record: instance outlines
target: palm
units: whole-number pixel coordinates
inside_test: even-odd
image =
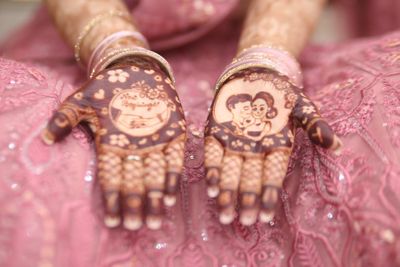
[[[156,65],[148,62],[137,62],[137,64],[132,64],[105,70],[92,79],[81,89],[69,97],[51,119],[43,135],[45,140],[49,143],[60,140],[69,133],[74,126],[81,122],[88,123],[95,137],[96,147],[98,158],[98,176],[103,192],[106,215],[105,221],[108,226],[113,227],[119,225],[122,217],[126,229],[138,229],[141,225],[145,212],[147,225],[151,228],[156,228],[160,227],[162,208],[162,198],[167,205],[174,205],[179,175],[183,164],[183,158],[185,131],[185,122],[182,109],[177,94],[171,81]],[[149,204],[144,206],[144,201]]]
[[[278,191],[282,186],[293,144],[295,127],[300,126],[307,130],[312,141],[324,147],[336,149],[340,144],[338,139],[326,123],[320,117],[315,107],[299,90],[289,83],[286,77],[280,76],[274,72],[263,69],[249,69],[231,77],[225,85],[218,92],[213,102],[206,129],[206,158],[208,193],[210,197],[218,197],[218,203],[221,209],[220,220],[224,223],[229,223],[233,220],[236,199],[239,192],[241,216],[241,222],[248,225],[253,224],[259,215],[262,221],[269,221],[273,216],[273,210],[278,198]]]

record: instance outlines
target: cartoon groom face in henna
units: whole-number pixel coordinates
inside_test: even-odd
[[[237,134],[243,135],[253,139],[261,138],[271,130],[271,123],[269,120],[277,116],[277,110],[274,106],[274,100],[271,94],[264,92],[259,92],[252,99],[252,96],[248,94],[243,94],[233,95],[228,98],[226,102],[226,106],[233,116],[232,121],[223,123],[224,126]]]
[[[231,112],[232,116],[232,121],[229,121],[222,124],[223,125],[232,131],[239,134],[243,131],[245,127],[251,124],[254,120],[251,113],[252,109],[251,105],[252,97],[247,94],[238,94],[231,96],[227,99],[226,104],[227,109]]]

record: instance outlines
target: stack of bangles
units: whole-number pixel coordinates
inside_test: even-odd
[[[93,78],[98,73],[116,61],[116,60],[130,56],[145,58],[150,58],[156,61],[164,72],[169,76],[172,82],[175,82],[172,70],[168,62],[160,55],[148,49],[149,45],[145,37],[139,31],[118,31],[104,38],[95,48],[91,54],[87,65],[87,69],[89,78]],[[131,21],[131,18],[122,12],[118,11],[111,11],[100,15],[99,15],[92,19],[84,28],[79,36],[75,46],[75,58],[78,63],[81,63],[80,54],[80,48],[84,39],[97,23],[108,17],[117,16],[127,20]],[[118,41],[124,38],[133,38],[143,45],[141,46],[130,45],[128,46],[110,47]]]
[[[281,75],[288,77],[290,83],[299,88],[302,88],[302,75],[298,61],[286,51],[280,48],[267,46],[253,46],[242,51],[225,69],[217,81],[215,88],[215,90],[219,90],[222,85],[233,75],[243,70],[250,68],[263,68],[275,71]]]

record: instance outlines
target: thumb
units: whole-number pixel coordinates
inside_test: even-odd
[[[49,121],[46,127],[41,134],[42,139],[46,144],[50,145],[61,140],[67,136],[72,130],[82,119],[83,115],[82,108],[75,104],[71,103],[67,99],[67,101],[63,103],[59,109],[55,112]]]
[[[297,125],[304,129],[307,133],[310,139],[313,143],[322,147],[328,149],[332,150],[335,154],[340,154],[342,143],[339,138],[334,132],[333,130],[326,121],[322,119],[317,108],[314,103],[303,94],[300,94],[296,104],[293,110],[293,116],[295,120]]]

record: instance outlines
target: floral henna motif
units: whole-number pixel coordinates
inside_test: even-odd
[[[156,229],[161,226],[163,204],[170,206],[174,205],[176,201],[176,193],[183,163],[185,136],[185,120],[180,102],[172,82],[157,65],[149,61],[134,59],[112,67],[103,71],[67,99],[53,116],[42,135],[43,139],[46,143],[51,144],[62,139],[78,124],[82,122],[89,125],[95,137],[96,149],[98,156],[98,177],[103,192],[106,216],[104,221],[108,227],[115,227],[120,224],[122,218],[124,227],[131,230],[137,230],[144,220],[149,228]]]
[[[265,222],[270,221],[274,214],[273,209],[278,199],[278,192],[282,185],[286,172],[294,140],[295,127],[302,127],[308,134],[312,142],[323,147],[337,151],[342,144],[326,122],[322,120],[315,105],[286,78],[271,70],[259,68],[251,68],[232,75],[216,94],[208,120],[206,128],[205,153],[206,161],[208,189],[208,196],[217,197],[220,208],[220,219],[223,224],[233,222],[235,209],[236,197],[239,195],[240,219],[243,224],[250,225],[254,223],[258,217]]]

